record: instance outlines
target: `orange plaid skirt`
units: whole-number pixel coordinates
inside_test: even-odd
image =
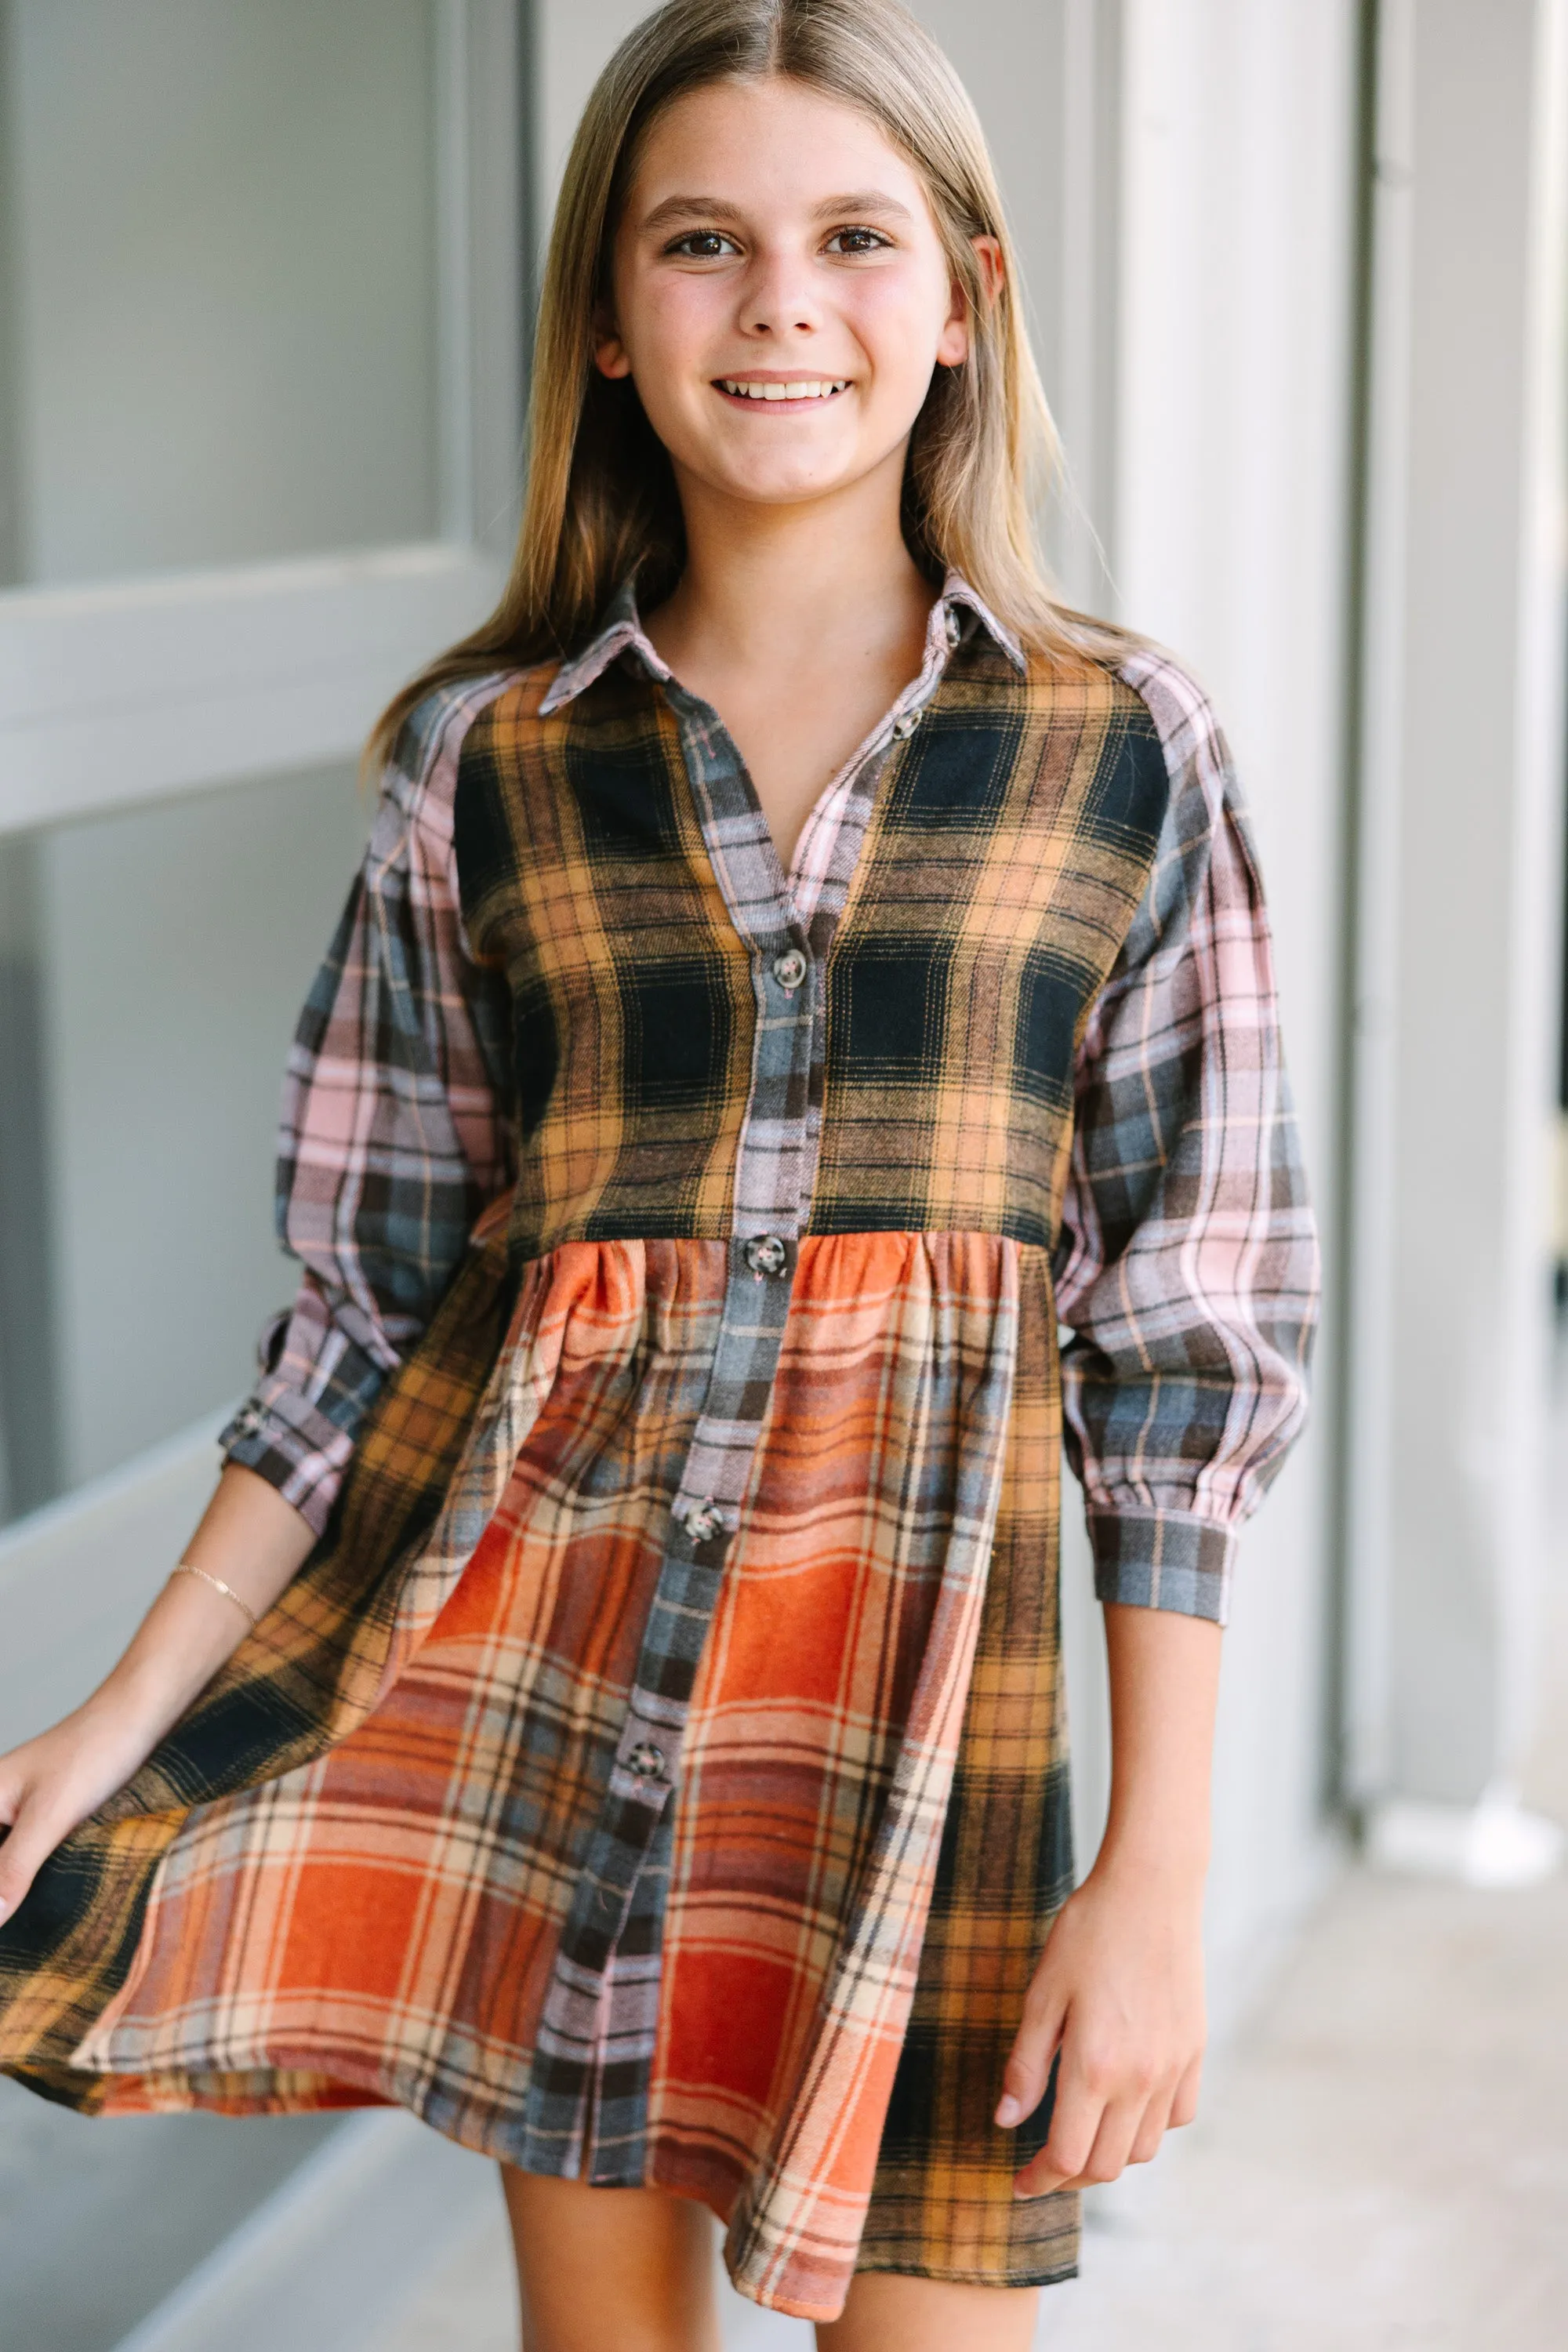
[[[1011,2175],[1039,2134],[999,2134],[989,2114],[1047,1921],[1070,1883],[1052,1576],[1059,1439],[1044,1263],[1005,1239],[898,1234],[804,1242],[753,1481],[697,1665],[674,1798],[648,1850],[574,2073],[549,2038],[551,1998],[648,1629],[674,1480],[692,1440],[727,1274],[722,1243],[570,1244],[528,1268],[509,1316],[501,1255],[485,1243],[363,1440],[335,1534],[132,1789],[67,1843],[6,1938],[0,2060],[37,2086],[103,2113],[199,2105],[237,2114],[397,2101],[466,2144],[532,2168],[659,2186],[703,2200],[727,2224],[736,2284],[779,2310],[831,2317],[856,2266],[1006,2283],[1063,2274],[1077,2252],[1073,2200],[1014,2202]]]

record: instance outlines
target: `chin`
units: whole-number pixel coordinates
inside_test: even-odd
[[[714,482],[732,495],[763,503],[783,505],[801,503],[851,487],[865,469],[850,466],[782,466],[775,464],[760,467],[726,467],[717,470]]]

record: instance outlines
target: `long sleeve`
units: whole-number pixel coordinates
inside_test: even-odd
[[[502,980],[472,961],[463,936],[451,837],[457,758],[467,726],[501,683],[489,679],[423,707],[405,729],[384,780],[366,857],[302,1013],[289,1062],[281,1113],[276,1206],[279,1240],[305,1268],[293,1306],[263,1331],[259,1382],[219,1439],[228,1458],[265,1476],[319,1533],[324,1528],[366,1409],[426,1325],[453,1277],[478,1215],[513,1179],[506,997]]]
[[[1164,748],[1172,790],[1148,891],[1081,1041],[1075,1078],[1075,1139],[1056,1268],[1058,1315],[1071,1335],[1062,1358],[1068,1452],[1084,1489],[1100,1597],[1225,1620],[1237,1530],[1258,1504],[1305,1417],[1307,1371],[1318,1307],[1318,1254],[1279,1036],[1270,940],[1254,852],[1226,746],[1202,693],[1167,659],[1141,653],[1121,672],[1149,707]]]

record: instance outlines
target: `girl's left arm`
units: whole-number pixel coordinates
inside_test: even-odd
[[[1017,2176],[1020,2195],[1110,2179],[1156,2151],[1165,2127],[1192,2118],[1204,2041],[1201,1921],[1218,1659],[1237,1538],[1301,1426],[1318,1292],[1317,1250],[1279,1037],[1270,940],[1254,851],[1226,749],[1204,696],[1173,663],[1153,653],[1134,656],[1121,675],[1142,696],[1164,751],[1170,793],[1148,888],[1082,1038],[1076,1074],[1073,1156],[1055,1270],[1058,1316],[1071,1334],[1062,1360],[1067,1448],[1084,1487],[1098,1592],[1105,1609],[1111,1706],[1112,1781],[1108,1828],[1095,1865],[1053,1926],[1006,2072],[996,2120],[1010,2128],[1036,2110],[1059,2062],[1047,2143]]]

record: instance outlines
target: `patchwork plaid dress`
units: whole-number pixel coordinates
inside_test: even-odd
[[[935,605],[921,672],[822,797],[786,877],[731,739],[659,661],[626,593],[577,660],[437,692],[404,730],[363,868],[302,1020],[286,1092],[279,1224],[306,1273],[226,1450],[273,1483],[320,1534],[306,1569],[127,1790],[65,1843],[0,1937],[0,2062],[40,2091],[99,2113],[193,2105],[240,2113],[399,2101],[462,2142],[537,2172],[680,2191],[721,2216],[735,2284],[782,2312],[833,2317],[858,2267],[1016,2285],[1071,2273],[1077,2202],[1010,2195],[1047,2118],[1005,2135],[990,2117],[1029,1977],[1072,1875],[1056,1612],[1062,1441],[1084,1485],[1101,1597],[1222,1618],[1234,1538],[1300,1423],[1316,1279],[1254,861],[1223,745],[1199,691],[1152,652],[1111,668],[1030,661],[956,577]]]

